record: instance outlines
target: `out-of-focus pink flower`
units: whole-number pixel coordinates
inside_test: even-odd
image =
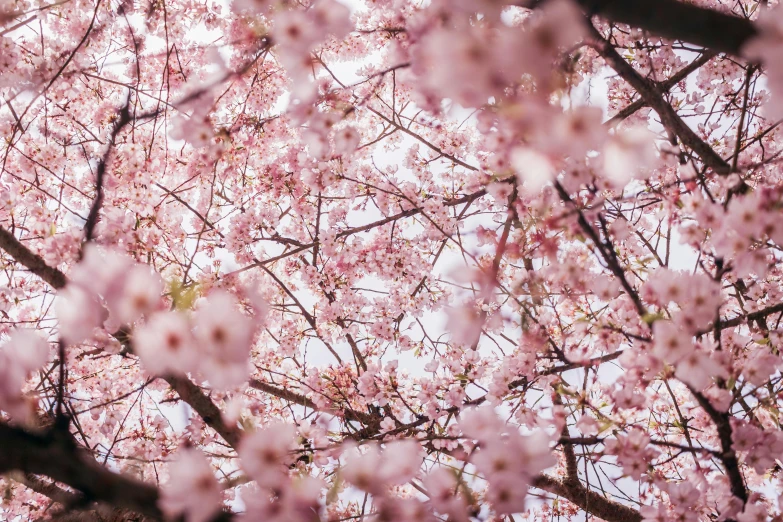
[[[133,344],[135,353],[139,356],[145,368],[151,373],[157,375],[180,374],[194,371],[199,360],[199,356],[187,317],[182,312],[176,311],[156,313],[144,324],[136,328],[134,332]]]
[[[618,186],[623,186],[632,179],[645,176],[645,172],[654,166],[658,158],[654,142],[654,135],[645,128],[634,128],[615,133],[607,142],[603,150],[603,160],[604,172],[607,178]]]
[[[195,337],[204,358],[199,365],[200,371],[209,381],[211,386],[220,389],[224,389],[241,384],[249,375],[248,363],[253,335],[253,320],[239,311],[237,298],[222,289],[211,293],[195,312],[193,318]]]
[[[345,450],[346,460],[341,472],[344,479],[359,488],[374,494],[381,494],[390,486],[404,484],[418,473],[423,457],[423,451],[419,443],[413,440],[403,440],[387,443],[383,449],[374,443],[368,444],[361,448],[349,447]]]
[[[674,364],[684,357],[690,354],[693,350],[693,342],[690,335],[682,331],[674,321],[664,320],[658,320],[653,325],[653,333],[654,341],[653,352],[656,357],[665,362],[670,364]]]
[[[532,149],[524,147],[518,147],[511,152],[511,164],[517,173],[517,176],[526,193],[533,195],[539,193],[541,189],[554,179],[556,172],[551,160],[545,155]]]
[[[107,316],[107,312],[98,300],[98,296],[79,286],[69,283],[65,288],[59,291],[55,305],[55,313],[57,317],[61,337],[69,344],[78,344],[91,336],[95,328],[102,325]]]
[[[116,284],[109,287],[105,296],[106,303],[112,317],[121,324],[126,325],[133,323],[143,315],[155,311],[158,307],[163,289],[163,284],[159,275],[146,266],[142,265],[134,265]]]
[[[207,459],[200,451],[190,448],[178,450],[174,460],[169,465],[169,480],[162,488],[159,503],[161,509],[167,517],[174,518],[184,516],[186,522],[206,522],[221,510],[222,496],[219,484]]]
[[[35,404],[24,397],[22,393],[26,381],[32,372],[40,368],[47,361],[49,354],[49,346],[47,342],[32,330],[13,330],[7,343],[0,348],[0,410],[4,410],[15,420],[25,423],[31,420]]]
[[[781,97],[783,90],[783,65],[780,58],[783,53],[783,7],[779,4],[773,8],[765,11],[760,14],[755,24],[759,34],[747,42],[741,50],[742,55],[748,59],[761,61],[765,66],[767,81],[771,95],[767,104],[764,108],[765,116],[773,120],[783,117],[783,104]]]
[[[238,450],[242,465],[245,470],[261,487],[273,489],[278,488],[287,476],[288,466],[294,462],[296,458],[295,450],[297,438],[296,427],[290,424],[280,422],[265,427],[243,437]]]

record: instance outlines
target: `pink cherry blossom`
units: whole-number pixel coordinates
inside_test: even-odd
[[[186,448],[178,451],[174,459],[169,465],[169,480],[163,488],[161,498],[159,502],[162,510],[168,517],[173,518],[183,515],[187,522],[205,522],[211,519],[221,508],[222,498],[220,486],[207,459],[198,449]]]
[[[362,448],[350,448],[346,450],[345,464],[342,468],[341,472],[344,479],[359,488],[374,493],[382,493],[384,488],[405,483],[418,473],[423,456],[420,445],[416,441],[410,440],[394,441],[387,444],[382,448],[375,444],[369,444]]]
[[[0,2],[0,385],[3,515],[10,520],[267,520],[283,522],[362,521],[628,520],[741,522],[782,518],[783,292],[783,128],[778,120],[783,90],[781,7],[761,0],[724,1],[594,2],[567,0],[276,0]]]
[[[276,488],[286,476],[287,467],[296,460],[296,430],[294,426],[286,423],[276,423],[255,431],[243,439],[239,449],[239,453],[243,467],[246,471],[261,487],[270,488]]]
[[[49,347],[47,342],[32,330],[19,329],[12,332],[9,339],[0,349],[0,409],[6,412],[14,419],[21,422],[30,423],[33,416],[35,406],[28,398],[24,397],[24,386],[31,373],[44,365],[49,355]]]
[[[99,301],[98,296],[79,286],[70,285],[59,292],[55,306],[60,329],[60,335],[70,344],[80,343],[92,335],[94,329],[101,326],[108,314]]]
[[[238,385],[248,378],[248,361],[253,335],[253,320],[239,312],[236,298],[226,292],[214,291],[193,314],[195,340],[204,359],[199,362],[199,369],[215,388],[225,388]]]
[[[194,370],[199,360],[199,354],[196,343],[191,331],[191,327],[187,318],[182,312],[172,311],[156,314],[135,331],[133,340],[134,350],[141,360],[145,368],[152,374],[159,375],[186,373]]]

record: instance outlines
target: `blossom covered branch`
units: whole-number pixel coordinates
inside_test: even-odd
[[[0,131],[3,135],[0,185],[0,479],[5,491],[0,518],[12,520],[268,520],[272,522],[562,520],[751,522],[782,517],[783,327],[783,175],[780,168],[783,85],[783,9],[763,1],[437,0],[264,0],[135,2],[6,0],[0,3]]]

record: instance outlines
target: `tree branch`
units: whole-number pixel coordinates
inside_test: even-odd
[[[533,480],[532,486],[564,498],[575,504],[591,514],[609,522],[641,522],[643,518],[639,511],[615,501],[608,499],[598,493],[584,487],[581,483],[563,482],[542,473]]]
[[[707,51],[688,65],[679,70],[666,80],[658,83],[658,88],[661,93],[666,93],[678,83],[707,63],[715,57],[718,53],[714,51]],[[607,125],[613,126],[624,120],[642,108],[648,105],[645,98],[641,97],[637,100],[622,109],[606,122]]]
[[[241,433],[238,427],[225,425],[219,409],[201,388],[184,376],[165,376],[164,378],[178,394],[182,400],[188,404],[202,417],[206,424],[216,431],[234,448],[238,444]],[[67,284],[67,277],[63,272],[56,268],[48,266],[42,258],[28,249],[11,233],[0,226],[0,247],[4,250],[13,258],[56,289],[62,289]],[[125,348],[130,348],[131,342],[128,331],[121,329],[112,334]]]
[[[52,428],[42,434],[33,434],[0,422],[0,446],[4,449],[0,454],[0,471],[5,472],[15,470],[46,476],[54,480],[65,484],[81,492],[85,501],[101,501],[158,519],[162,519],[162,514],[157,505],[159,494],[156,487],[126,476],[111,472],[79,448],[68,432]]]
[[[643,29],[657,36],[687,42],[717,51],[739,56],[743,46],[752,38],[758,34],[754,24],[749,20],[692,4],[674,0],[578,0],[588,14],[597,14],[611,21],[625,24]]]
[[[596,50],[618,74],[636,90],[645,102],[660,116],[662,125],[669,131],[676,135],[683,143],[696,153],[704,164],[713,169],[717,174],[728,175],[731,171],[731,166],[724,160],[688,126],[665,99],[657,85],[643,76],[632,67],[598,31],[593,28],[591,32],[596,41],[593,46]]]
[[[25,267],[32,273],[36,275],[46,282],[55,289],[61,289],[66,285],[67,278],[59,269],[48,266],[42,258],[30,250],[23,244],[9,231],[0,226],[0,247],[17,262]]]

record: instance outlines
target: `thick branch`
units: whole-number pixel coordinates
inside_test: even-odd
[[[159,492],[157,487],[128,476],[110,471],[91,457],[86,451],[79,447],[67,431],[54,427],[40,434],[33,434],[0,421],[0,446],[3,450],[0,454],[0,473],[11,471],[20,471],[27,474],[26,480],[39,480],[29,474],[42,475],[77,490],[78,494],[66,492],[55,485],[45,485],[46,494],[61,502],[74,502],[86,506],[93,502],[103,502],[121,509],[126,509],[156,520],[163,520],[163,514],[158,506]],[[233,516],[227,512],[222,512],[212,518],[212,522],[230,521]],[[44,488],[44,482],[35,484]]]
[[[0,454],[0,471],[5,472],[15,470],[46,476],[54,480],[65,484],[81,492],[85,501],[101,501],[155,518],[163,518],[157,505],[159,493],[156,487],[126,476],[111,472],[79,448],[67,432],[55,429],[48,431],[41,435],[32,434],[0,422],[0,446],[3,450]]]
[[[757,35],[757,31],[752,22],[743,18],[675,0],[577,0],[589,14],[597,14],[611,21],[622,23],[643,29],[656,36],[683,41],[721,52],[739,55],[743,46],[753,37]]]
[[[54,483],[46,481],[30,473],[26,473],[22,478],[18,479],[20,483],[40,494],[44,495],[58,503],[66,505],[76,504],[82,500],[79,494],[66,490]]]
[[[236,449],[241,437],[241,430],[235,425],[229,425],[224,422],[221,412],[209,396],[207,396],[201,388],[185,376],[166,376],[164,378],[177,393],[181,399],[193,408],[204,421],[209,426],[213,429],[231,446]]]
[[[664,98],[661,91],[655,83],[644,77],[638,72],[616,51],[612,45],[593,29],[593,36],[596,40],[594,47],[599,53],[616,72],[637,91],[644,101],[648,105],[660,116],[662,125],[669,131],[675,135],[688,147],[696,153],[704,164],[719,174],[726,175],[731,172],[731,166],[725,161],[687,125],[672,107]]]
[[[718,456],[724,467],[728,478],[732,494],[743,502],[743,506],[748,500],[748,494],[736,454],[732,448],[733,440],[729,414],[715,409],[706,397],[698,392],[690,390],[699,404],[711,418],[716,427],[721,445],[722,454]]]
[[[25,267],[32,273],[36,275],[56,289],[64,288],[67,280],[64,274],[58,269],[48,266],[41,257],[34,253],[23,244],[9,231],[0,226],[0,247],[17,262]]]
[[[729,319],[722,319],[720,322],[720,329],[735,327],[745,322],[751,323],[750,322],[765,318],[770,315],[777,313],[783,313],[783,303],[779,303],[744,315],[742,315]]]
[[[698,58],[686,66],[679,70],[667,79],[657,84],[658,88],[661,93],[666,93],[678,83],[682,81],[693,72],[697,70],[715,57],[718,53],[713,51],[709,51],[704,53]],[[622,109],[610,119],[606,123],[612,127],[635,113],[643,107],[647,106],[647,101],[641,97]]]
[[[55,520],[59,522],[147,522],[153,519],[126,509],[117,508],[104,503],[91,504],[86,506],[81,494],[65,490],[53,482],[47,481],[35,475],[28,473],[17,479],[20,483],[62,505],[62,508],[57,511],[47,510],[48,516],[37,518],[36,522],[47,520]]]
[[[643,518],[639,511],[615,501],[610,500],[598,493],[584,487],[581,483],[563,482],[549,476],[541,474],[533,480],[532,486],[551,493],[566,499],[593,515],[609,522],[641,522]]]

